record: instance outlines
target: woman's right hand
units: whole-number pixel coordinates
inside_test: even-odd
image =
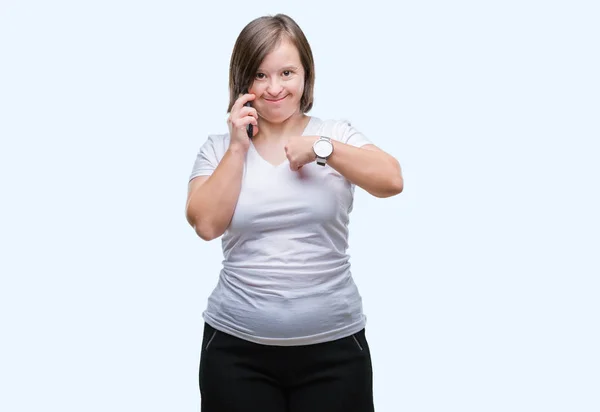
[[[247,103],[255,99],[255,94],[241,94],[233,105],[227,120],[230,134],[230,145],[238,145],[248,150],[250,144],[250,140],[247,133],[247,126],[251,123],[253,126],[253,137],[258,133],[258,125],[257,121],[258,117],[256,110],[252,107],[243,106]]]

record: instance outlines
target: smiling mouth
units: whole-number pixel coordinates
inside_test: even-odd
[[[266,101],[270,103],[275,103],[280,102],[286,98],[287,96],[287,95],[279,99],[274,100],[270,99],[267,99],[265,98]]]

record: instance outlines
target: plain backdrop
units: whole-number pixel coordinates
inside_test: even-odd
[[[403,1],[327,2],[142,0],[66,1],[0,1],[0,411],[39,411],[199,411],[198,369],[203,311],[221,266],[221,241],[203,242],[188,225],[184,216],[187,182],[197,151],[209,133],[225,133],[229,58],[237,35],[248,21],[265,14],[286,13],[299,22],[312,46],[316,62],[315,117],[344,118],[400,161],[406,181],[403,194],[380,200],[357,188],[350,226],[350,252],[354,277],[362,294],[374,366],[375,403],[377,412],[600,411],[600,287],[598,198],[600,118],[599,6],[594,1]]]

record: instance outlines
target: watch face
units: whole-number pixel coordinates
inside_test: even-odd
[[[314,144],[314,148],[315,154],[319,157],[328,158],[326,157],[330,156],[333,150],[333,147],[331,143],[325,140],[319,140]]]

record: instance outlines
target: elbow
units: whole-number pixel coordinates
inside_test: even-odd
[[[403,190],[403,181],[402,176],[388,183],[388,185],[382,190],[376,193],[372,193],[377,197],[382,198],[386,198],[394,196],[400,194]]]
[[[196,223],[193,227],[196,233],[202,240],[206,241],[210,241],[215,239],[222,235],[222,232],[219,232],[213,225],[209,225],[200,223]]]
[[[217,238],[222,234],[216,229],[214,225],[208,224],[199,219],[196,218],[189,213],[188,213],[186,217],[188,222],[195,232],[202,240],[206,241],[210,241]]]
[[[403,190],[404,184],[403,179],[401,176],[396,179],[392,182],[391,189],[392,195],[395,195],[400,194]]]
[[[390,174],[391,177],[388,182],[386,189],[386,196],[383,197],[389,197],[394,196],[400,194],[403,190],[404,186],[404,182],[399,162],[395,159],[393,159],[393,168]]]
[[[194,227],[196,233],[202,240],[206,241],[210,241],[215,239],[221,236],[214,231],[202,229],[198,227]]]
[[[210,241],[215,239],[219,237],[223,234],[224,230],[220,230],[216,225],[210,222],[197,221],[195,225],[193,225],[194,229],[196,233],[202,240],[206,241]]]

